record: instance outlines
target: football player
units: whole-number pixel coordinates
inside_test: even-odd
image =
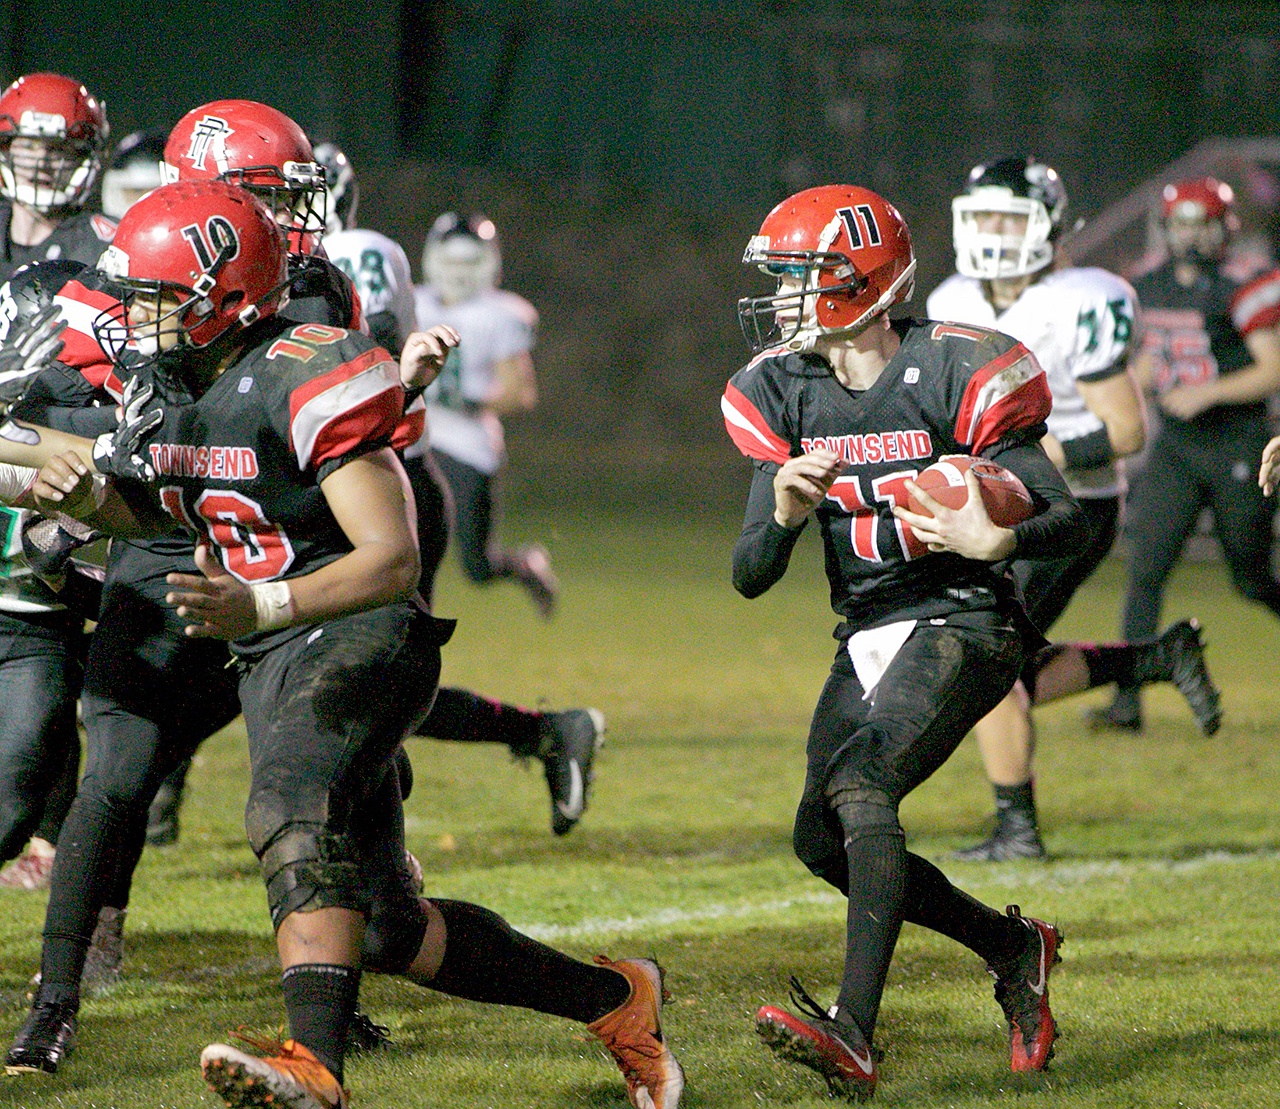
[[[1030,647],[1042,644],[996,564],[1012,556],[1045,557],[1081,535],[1079,508],[1040,444],[1052,400],[1045,374],[1024,344],[984,327],[890,319],[889,310],[912,295],[915,264],[908,227],[894,207],[866,188],[827,185],[796,194],[775,207],[749,242],[743,259],[777,280],[776,294],[741,299],[738,314],[755,356],[727,385],[721,404],[728,434],[754,465],[744,524],[733,551],[733,585],[749,599],[765,592],[784,574],[798,537],[812,515],[820,529],[840,645],[814,714],[808,742],[808,772],[795,823],[794,844],[799,859],[848,898],[845,967],[837,1002],[829,1009],[813,1001],[793,979],[793,997],[803,1016],[767,1004],[757,1013],[757,1031],[780,1056],[816,1069],[836,1092],[861,1100],[875,1091],[878,1055],[872,1046],[885,978],[903,920],[937,930],[980,954],[996,979],[996,994],[1010,1026],[1012,1069],[1040,1070],[1049,1062],[1057,1029],[1049,1007],[1048,977],[1062,939],[1056,928],[1010,908],[1006,916],[954,888],[936,866],[906,850],[898,804],[945,761],[967,733],[1011,689]],[[946,454],[982,455],[1012,470],[1032,494],[1038,514],[1011,529],[992,524],[971,471],[965,507],[949,511],[913,484],[917,473]],[[908,511],[912,494],[925,512]]]
[[[113,152],[103,173],[102,182],[102,206],[104,214],[117,221],[136,200],[163,183],[162,172],[166,137],[165,133],[150,131],[136,131],[123,138]]]
[[[551,796],[551,826],[556,835],[568,834],[583,815],[588,798],[595,752],[604,740],[604,715],[592,708],[546,713],[491,699],[465,689],[441,687],[427,717],[415,728],[417,734],[447,741],[503,743],[518,758],[539,758]],[[354,226],[359,196],[358,182],[349,160],[334,143],[318,144],[315,157],[324,166],[328,189],[324,252],[354,282],[371,335],[386,349],[398,356],[407,335],[413,330],[416,311],[407,258],[398,243],[384,235]],[[428,445],[430,429],[402,458],[417,504],[423,594],[430,603],[436,575],[449,540],[449,521],[455,517],[454,499]]]
[[[1069,202],[1057,171],[1032,157],[1008,157],[975,166],[952,208],[957,271],[927,298],[928,318],[992,327],[1017,338],[1033,352],[1045,371],[1053,399],[1044,446],[1079,501],[1088,528],[1085,540],[1051,559],[1015,561],[1011,568],[1033,625],[1046,634],[1079,588],[1111,550],[1116,534],[1121,488],[1114,461],[1140,449],[1144,440],[1142,402],[1126,369],[1134,334],[1135,296],[1128,282],[1102,269],[1053,266]],[[1038,658],[1025,678],[974,730],[996,798],[996,823],[990,838],[955,855],[970,862],[1045,857],[1036,817],[1032,768],[1035,735],[1029,707],[1114,681],[1174,681],[1187,697],[1207,735],[1218,728],[1219,698],[1209,678],[1196,624],[1183,620],[1158,640],[1130,645],[1058,644]]]
[[[104,265],[125,290],[125,315],[110,314],[99,324],[114,349],[144,352],[157,374],[190,391],[194,403],[161,409],[159,426],[143,421],[129,457],[147,461],[154,479],[101,485],[74,451],[52,459],[34,490],[47,509],[87,515],[119,532],[195,531],[198,574],[170,574],[169,604],[195,640],[230,641],[241,664],[240,694],[248,732],[252,772],[246,826],[266,882],[292,1036],[281,1045],[254,1040],[267,1058],[215,1043],[201,1053],[204,1076],[231,1106],[261,1106],[264,1097],[303,1109],[346,1107],[342,1060],[362,967],[399,976],[452,995],[531,1008],[581,1021],[607,1045],[626,1077],[633,1104],[675,1109],[683,1083],[679,1065],[660,1035],[661,975],[652,960],[578,962],[513,931],[501,918],[475,904],[414,896],[407,871],[394,751],[431,697],[450,623],[433,619],[416,600],[418,557],[403,475],[390,446],[405,415],[401,376],[426,385],[458,336],[445,327],[411,336],[398,366],[365,336],[332,326],[293,323],[275,314],[289,282],[284,242],[267,211],[248,193],[218,181],[168,185],[133,206]],[[75,1009],[40,997],[9,1058],[64,1036]]]
[[[495,223],[478,213],[465,218],[449,211],[436,218],[427,235],[422,256],[423,283],[415,290],[418,327],[444,323],[457,329],[463,341],[426,395],[430,440],[406,452],[410,455],[429,449],[444,475],[455,502],[455,534],[465,575],[478,585],[509,577],[523,585],[544,618],[553,615],[559,588],[546,549],[536,544],[508,550],[496,540],[496,480],[505,458],[502,418],[533,409],[538,398],[532,355],[538,313],[526,299],[500,288],[501,254]]]
[[[80,687],[83,618],[36,575],[23,557],[23,535],[33,520],[30,496],[24,496],[32,470],[5,466],[0,497],[0,861],[9,863],[0,874],[0,888],[33,890],[47,888],[53,864],[54,846],[78,779],[79,739],[74,704]],[[63,261],[27,266],[0,286],[0,411],[8,413],[41,368],[57,354],[62,340],[48,325],[56,323],[53,295],[82,264]]]
[[[18,78],[0,96],[0,220],[0,281],[6,280],[19,266],[40,260],[65,259],[91,265],[111,239],[115,221],[83,209],[96,183],[110,128],[102,104],[78,81],[54,73],[35,73]]]
[[[1135,283],[1141,307],[1142,344],[1134,370],[1159,407],[1160,424],[1127,502],[1126,529],[1130,542],[1129,575],[1122,630],[1129,639],[1152,634],[1158,623],[1166,582],[1203,508],[1212,508],[1214,529],[1236,590],[1280,616],[1280,584],[1271,568],[1272,510],[1251,477],[1268,438],[1267,399],[1280,388],[1280,269],[1241,282],[1222,268],[1236,219],[1231,186],[1208,176],[1172,183],[1164,188],[1159,215],[1169,257]],[[1112,704],[1091,718],[1100,725],[1140,731],[1142,720],[1138,686],[1125,682]]]

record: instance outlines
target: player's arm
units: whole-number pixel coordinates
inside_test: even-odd
[[[41,469],[56,456],[72,453],[79,455],[90,470],[94,470],[92,455],[94,440],[78,435],[12,419],[6,419],[0,426],[0,463]]]
[[[776,468],[768,464],[755,466],[742,530],[733,550],[732,564],[734,588],[750,599],[761,595],[785,574],[794,545],[810,514],[822,502],[835,479],[846,466],[834,452],[820,450],[790,459]]]
[[[68,451],[50,458],[43,466],[32,488],[36,509],[51,518],[61,513],[81,521],[96,530],[116,538],[152,538],[187,534],[180,526],[151,500],[150,495],[141,483],[104,477],[94,472],[79,451]]]
[[[1058,440],[1046,435],[1044,445],[1049,456],[1061,469],[1087,470],[1140,451],[1145,441],[1145,431],[1142,402],[1138,390],[1127,372],[1122,371],[1104,376],[1076,380],[1077,389],[1087,408],[1104,423],[1104,428],[1073,439]]]
[[[329,473],[319,484],[327,505],[354,549],[318,570],[296,578],[247,586],[228,574],[205,545],[197,548],[196,562],[203,576],[171,574],[166,579],[173,589],[166,599],[177,608],[178,615],[189,620],[187,635],[233,640],[257,631],[315,623],[382,606],[414,596],[421,571],[408,481],[397,458],[388,447],[356,458]]]
[[[1252,331],[1243,338],[1253,360],[1251,364],[1233,373],[1226,374],[1204,384],[1176,386],[1161,396],[1158,402],[1165,411],[1181,419],[1190,419],[1213,406],[1251,404],[1263,400],[1280,390],[1280,328],[1265,328]]]
[[[538,395],[533,362],[529,351],[522,351],[493,364],[494,383],[484,402],[485,407],[500,417],[508,416],[531,410],[537,405]]]

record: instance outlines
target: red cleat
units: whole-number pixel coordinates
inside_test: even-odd
[[[866,1101],[872,1097],[877,1083],[878,1071],[874,1052],[856,1026],[832,1019],[811,999],[793,978],[793,1003],[807,1011],[804,1019],[777,1007],[766,1005],[756,1014],[756,1029],[766,1045],[781,1057],[808,1067],[823,1076],[832,1093],[856,1101]]]
[[[1064,941],[1058,928],[1036,919],[1022,917],[1018,906],[1009,906],[1006,913],[1025,925],[1029,931],[1025,949],[1008,964],[1000,968],[989,966],[988,970],[996,980],[995,996],[1009,1023],[1012,1072],[1045,1071],[1054,1054],[1054,1044],[1059,1034],[1049,1004],[1049,976],[1053,966],[1061,961],[1059,949]]]

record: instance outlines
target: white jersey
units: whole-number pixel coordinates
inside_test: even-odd
[[[47,613],[65,607],[55,601],[49,589],[43,585],[23,559],[21,537],[24,522],[31,513],[0,504],[0,611],[12,613]]]
[[[326,255],[352,282],[360,298],[364,319],[390,311],[396,319],[401,345],[415,328],[415,308],[411,272],[407,256],[399,244],[382,234],[366,229],[343,230],[326,236],[322,240]]]
[[[428,430],[431,446],[488,475],[499,470],[506,452],[499,418],[483,406],[495,387],[494,365],[533,349],[538,315],[526,299],[505,290],[489,289],[464,302],[444,306],[431,287],[423,285],[416,288],[417,326],[422,329],[447,323],[459,333],[460,341],[426,395]]]
[[[929,319],[973,324],[995,329],[1018,339],[1034,353],[1046,374],[1054,401],[1047,428],[1060,441],[1068,441],[1106,428],[1102,420],[1089,410],[1075,385],[1077,381],[1104,377],[1125,363],[1133,340],[1137,298],[1131,286],[1118,276],[1099,268],[1069,268],[1049,273],[1031,284],[1009,308],[1000,313],[984,298],[981,280],[953,273],[929,295],[926,308]],[[1064,476],[1077,497],[1110,497],[1119,495],[1120,486],[1114,463],[1084,471],[1072,470]]]

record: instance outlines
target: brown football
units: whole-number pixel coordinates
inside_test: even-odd
[[[989,460],[970,456],[957,455],[944,457],[921,472],[914,483],[941,504],[952,509],[961,509],[968,500],[968,488],[964,479],[965,472],[972,469],[978,481],[989,516],[997,526],[1010,527],[1027,519],[1035,513],[1032,498],[1021,480],[1006,468]],[[927,516],[933,515],[912,496],[908,505],[910,511]]]

